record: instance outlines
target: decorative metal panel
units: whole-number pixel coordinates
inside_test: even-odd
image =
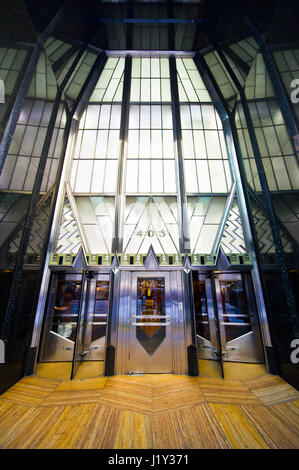
[[[225,226],[222,237],[220,243],[225,253],[242,253],[246,252],[245,242],[240,213],[238,205],[236,198],[226,220]]]
[[[63,208],[62,215],[60,223],[56,248],[54,251],[56,253],[77,253],[81,245],[81,239],[79,229],[71,208],[70,204],[66,196]]]

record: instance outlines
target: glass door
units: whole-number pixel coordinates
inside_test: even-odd
[[[218,274],[215,274],[215,285],[222,346],[223,361],[236,362],[263,363],[264,359],[254,300],[250,282],[250,273],[240,273]]]
[[[102,375],[104,368],[104,361],[106,337],[109,297],[109,274],[87,273],[83,288],[84,292],[83,298],[81,306],[76,338],[75,349],[73,360],[72,378],[85,378]]]
[[[47,315],[44,328],[43,341],[40,359],[41,362],[71,362],[73,358],[74,349],[78,319],[80,307],[82,286],[82,274],[53,274],[52,277],[49,297],[48,302]]]
[[[200,363],[198,368],[205,371],[208,375],[212,374],[223,376],[223,367],[221,350],[222,350],[220,330],[219,320],[217,314],[217,304],[213,273],[205,274],[197,272],[193,272],[193,285],[194,305],[196,330],[197,352]],[[206,360],[212,362],[202,362]]]
[[[87,272],[83,274],[71,274],[53,273],[51,282],[40,357],[39,362],[43,363],[54,362],[64,364],[63,369],[67,378],[74,378],[79,370],[79,366],[92,361],[99,363],[93,369],[90,363],[89,369],[91,374],[99,375],[103,372],[104,364],[105,348],[109,298],[109,274],[100,274]],[[62,368],[57,363],[57,369]]]
[[[104,361],[107,324],[109,301],[109,274],[96,274],[94,279],[90,280],[88,303],[88,308],[85,322],[84,345],[84,350],[88,352],[88,353],[84,359],[86,361]]]
[[[193,272],[193,287],[197,345],[198,357],[200,361],[207,360],[219,362],[220,373],[223,377],[223,361],[232,362],[264,363],[264,359],[253,292],[251,286],[250,273],[219,273],[211,272],[207,273]],[[202,370],[208,367],[206,363],[202,363],[199,368]],[[211,373],[213,368],[210,366]]]

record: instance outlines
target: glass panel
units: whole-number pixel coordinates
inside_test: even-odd
[[[244,290],[242,280],[233,280],[228,281],[224,280],[220,280],[221,298],[223,314],[220,317],[220,323],[224,328],[226,340],[227,342],[252,331],[247,302]]]
[[[163,341],[166,335],[166,326],[160,326],[159,323],[165,323],[165,279],[150,279],[138,278],[137,283],[137,304],[136,335],[137,339],[149,355],[153,355]]]
[[[96,284],[96,294],[95,299],[94,312],[92,318],[92,329],[91,342],[93,343],[97,341],[106,336],[107,319],[108,309],[109,287],[109,281],[100,280]],[[91,345],[94,346],[94,344]]]
[[[176,63],[178,78],[179,98],[182,103],[182,101],[199,102],[197,101],[206,102],[210,102],[211,99],[207,90],[195,65],[193,59],[181,59],[176,59]]]
[[[76,329],[78,317],[81,289],[81,282],[77,281],[58,281],[57,292],[52,321],[50,328],[51,331],[74,342],[75,340]]]
[[[133,58],[132,63],[132,74],[130,100],[133,101],[152,101],[156,102],[163,101],[171,101],[170,83],[169,74],[169,66],[168,59],[151,58]]]
[[[210,331],[208,317],[207,302],[207,298],[205,286],[205,280],[193,279],[194,304],[195,312],[196,330],[196,334],[210,341]]]

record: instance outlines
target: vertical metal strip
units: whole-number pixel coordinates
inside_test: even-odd
[[[181,253],[190,253],[190,240],[187,217],[187,201],[185,189],[184,168],[182,145],[182,136],[181,127],[180,110],[177,77],[176,64],[176,60],[173,55],[169,58],[170,74],[171,96],[172,111],[173,127],[174,145],[176,162],[177,186],[179,217],[179,249]]]
[[[115,253],[121,253],[123,250],[123,228],[125,205],[125,186],[127,139],[128,133],[129,108],[130,90],[131,79],[132,57],[128,55],[125,60],[124,81],[123,87],[122,104],[121,114],[120,135],[119,165],[118,168],[118,179],[117,194],[115,204],[115,225],[112,252]]]
[[[217,232],[212,248],[211,252],[214,253],[218,252],[218,251],[225,226],[227,218],[231,209],[234,199],[236,191],[236,182],[234,181],[231,188],[229,196],[227,199],[225,207]]]

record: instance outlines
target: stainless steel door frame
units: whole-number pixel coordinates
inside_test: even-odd
[[[132,291],[130,313],[130,324],[128,366],[128,373],[171,373],[173,368],[172,359],[171,311],[170,288],[170,282],[169,273],[165,272],[136,272],[132,274]],[[160,325],[165,328],[165,338],[151,357],[136,338],[137,329],[148,323],[139,323],[137,317],[137,284],[138,278],[147,279],[164,279],[165,285],[165,321],[158,323],[151,318],[148,325]]]
[[[165,284],[169,283],[168,292],[166,314],[171,316],[169,328],[171,332],[171,336],[169,344],[169,351],[166,356],[168,361],[171,357],[171,366],[169,372],[180,374],[187,373],[187,362],[185,332],[185,314],[183,306],[183,291],[182,270],[164,271],[157,270],[155,271],[137,270],[133,271],[125,269],[120,269],[119,274],[119,281],[117,291],[119,297],[118,304],[118,317],[117,321],[118,327],[117,336],[116,359],[116,365],[115,370],[116,374],[127,374],[132,371],[129,360],[130,346],[132,339],[133,331],[136,332],[136,326],[132,325],[132,320],[131,316],[136,314],[137,279],[139,277],[158,278],[165,277]],[[141,364],[139,372],[145,372]]]
[[[187,341],[188,333],[185,328],[191,328],[191,324],[187,322],[186,313],[184,309],[184,302],[183,302],[185,294],[184,290],[183,275],[183,270],[174,270],[169,273],[171,290],[170,294],[171,298],[171,310],[172,308],[171,318],[172,348],[173,374],[188,374]]]
[[[59,281],[80,282],[81,284],[81,293],[80,298],[82,295],[82,274],[52,273],[52,277],[48,296],[48,301],[46,307],[46,312],[44,328],[41,344],[41,351],[39,361],[42,362],[72,362],[74,353],[75,342],[62,336],[56,332],[52,331],[51,328],[53,323],[54,313],[55,313],[54,308],[56,300],[58,285]]]
[[[77,371],[81,363],[84,359],[84,356],[88,353],[84,349],[84,330],[86,313],[86,309],[87,305],[86,302],[89,291],[89,280],[84,272],[83,278],[79,308],[77,325],[76,332],[76,336],[74,348],[72,364],[71,379],[75,377]]]
[[[106,328],[106,335],[97,340],[92,341],[92,332],[94,324],[103,325],[107,325],[108,318],[109,312],[107,312],[106,317],[106,321],[104,322],[101,321],[97,322],[95,316],[96,290],[97,286],[97,282],[102,281],[108,281],[110,284],[110,276],[107,272],[106,274],[102,273],[94,273],[92,278],[89,281],[89,288],[86,312],[84,322],[84,351],[88,354],[84,357],[84,361],[103,361],[105,357],[105,350],[107,331],[107,326]]]
[[[255,303],[253,297],[253,292],[250,288],[249,281],[250,273],[244,273],[232,272],[230,273],[219,273],[215,274],[215,286],[217,301],[218,314],[222,348],[222,356],[224,361],[233,362],[241,362],[264,363],[264,357],[262,347]],[[242,287],[245,293],[245,297],[248,310],[249,323],[242,323],[242,326],[248,326],[252,330],[231,340],[227,340],[225,328],[225,321],[222,303],[222,297],[220,283],[221,280],[228,281],[237,281],[242,282]],[[236,323],[235,329],[239,325]],[[242,318],[242,314],[238,316]],[[245,313],[243,317],[247,317]]]
[[[196,332],[196,339],[198,352],[198,356],[200,359],[219,360],[221,359],[219,341],[220,343],[219,332],[219,328],[217,314],[217,302],[215,296],[214,280],[213,279],[212,273],[196,273],[197,280],[203,283],[205,291],[206,309],[204,315],[208,315],[205,321],[202,312],[201,315],[201,322],[206,322],[207,328],[208,326],[209,339],[201,335]],[[196,276],[194,272],[192,276]]]

